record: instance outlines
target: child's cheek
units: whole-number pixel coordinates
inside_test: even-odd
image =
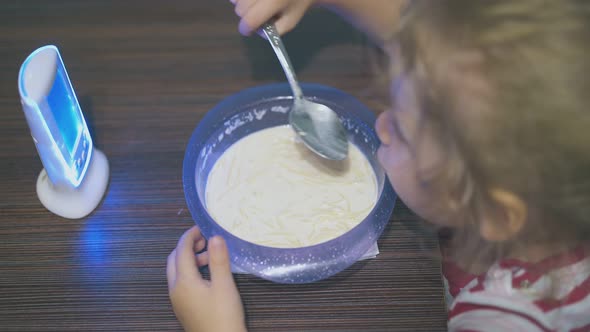
[[[393,123],[394,119],[390,111],[385,111],[378,116],[375,126],[376,132],[382,144],[381,145],[378,151],[378,158],[383,168],[388,172],[393,169],[397,169],[401,167],[407,167],[406,163],[410,162],[410,155],[408,147],[406,143],[401,141],[399,138]]]
[[[377,118],[375,125],[375,129],[378,137],[383,145],[389,145],[395,134],[394,131],[395,130],[392,123],[394,121],[390,111],[383,111]]]
[[[415,163],[406,146],[400,145],[396,146],[392,145],[382,145],[378,151],[378,158],[382,166],[386,172],[389,180],[400,199],[412,210],[423,218],[430,216],[427,210],[427,205],[424,199],[427,197],[417,182],[417,173],[414,165]]]
[[[414,161],[406,146],[400,146],[396,147],[391,145],[387,146],[381,146],[378,152],[378,158],[382,166],[386,172],[389,180],[399,198],[415,213],[427,220],[432,220],[433,213],[430,210],[430,205],[429,194],[422,188],[418,182],[418,176]]]
[[[406,172],[411,171],[412,162],[410,153],[408,147],[404,143],[400,142],[394,138],[391,144],[387,145],[382,144],[377,152],[378,159],[384,169],[388,173],[395,171],[401,171]]]

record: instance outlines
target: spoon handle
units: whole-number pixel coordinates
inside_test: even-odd
[[[287,52],[280,36],[278,33],[274,24],[269,22],[263,25],[262,29],[267,38],[276,54],[283,69],[293,92],[295,100],[303,99],[303,94],[301,89],[297,81],[294,69],[288,56]]]

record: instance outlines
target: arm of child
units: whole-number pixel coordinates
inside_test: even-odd
[[[224,241],[221,237],[214,237],[210,239],[207,252],[195,256],[195,252],[203,250],[205,246],[205,239],[196,226],[183,233],[176,247],[169,256],[167,262],[167,274],[169,294],[173,309],[180,323],[186,331],[213,331],[217,332],[232,331],[246,331],[243,308],[240,297],[231,272],[228,251]],[[209,265],[211,280],[203,279],[198,270],[198,266]]]
[[[323,6],[337,13],[358,28],[366,33],[379,44],[388,39],[396,29],[396,25],[402,9],[409,0],[307,0],[231,0],[235,5],[235,12],[241,19],[238,30],[244,35],[248,35],[255,31],[264,23],[274,17],[276,20],[275,25],[281,35],[293,29],[312,5],[318,5]]]

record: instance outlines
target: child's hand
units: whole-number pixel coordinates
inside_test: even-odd
[[[294,28],[296,24],[300,21],[304,14],[316,0],[231,0],[235,7],[235,12],[241,19],[239,26],[239,31],[244,35],[249,35],[267,21],[274,17],[276,19],[275,24],[279,34],[283,34]]]
[[[224,241],[221,237],[214,237],[209,240],[208,251],[195,256],[195,252],[203,250],[206,242],[197,227],[193,227],[184,233],[180,239],[176,248],[168,257],[167,266],[167,274],[169,294],[175,314],[186,331],[213,331],[217,332],[228,331],[245,331],[245,320],[241,300],[231,272],[227,248]],[[203,266],[208,264],[211,277],[210,281],[203,279],[198,270],[198,266]]]

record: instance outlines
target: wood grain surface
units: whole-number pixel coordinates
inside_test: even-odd
[[[165,260],[183,231],[193,224],[182,189],[182,163],[188,138],[203,115],[225,97],[249,87],[285,80],[270,47],[260,38],[242,38],[237,31],[238,20],[229,1],[184,0],[162,1],[66,0],[4,1],[0,6],[0,331],[180,331],[166,295]],[[280,285],[243,274],[236,277],[245,307],[250,331],[445,331],[446,318],[436,238],[418,226],[419,219],[398,202],[391,222],[379,242],[381,254],[375,259],[358,263],[330,279],[307,285]],[[34,182],[42,167],[26,125],[17,92],[17,75],[20,64],[31,51],[45,44],[58,45],[98,147],[108,156],[111,169],[110,185],[105,199],[94,213],[81,220],[64,220],[46,211],[37,199]],[[314,9],[285,40],[301,80],[337,87],[375,108],[378,103],[369,93],[372,79],[368,69],[367,45],[363,37],[330,13]]]

